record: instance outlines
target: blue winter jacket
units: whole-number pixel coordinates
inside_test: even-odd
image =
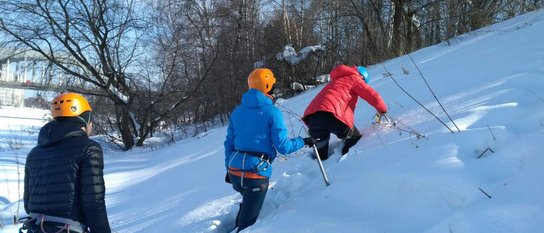
[[[256,89],[251,89],[242,96],[242,104],[235,108],[230,117],[226,139],[224,143],[225,151],[225,167],[238,170],[254,172],[262,176],[270,177],[272,172],[272,166],[266,162],[264,164],[260,158],[242,153],[237,153],[237,151],[248,151],[265,153],[269,158],[270,163],[274,160],[277,151],[282,154],[288,154],[298,150],[304,146],[304,140],[300,137],[289,139],[287,133],[282,113],[278,108],[274,106],[272,99]]]

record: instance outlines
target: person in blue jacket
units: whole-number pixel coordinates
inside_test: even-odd
[[[276,80],[271,70],[266,68],[259,68],[251,72],[248,78],[249,90],[243,95],[241,104],[234,109],[230,117],[226,139],[224,143],[225,153],[225,166],[227,170],[225,181],[232,184],[233,188],[242,195],[243,199],[236,220],[237,233],[254,224],[257,219],[261,209],[268,189],[269,181],[272,171],[272,163],[276,157],[276,151],[282,154],[287,154],[297,151],[306,145],[313,146],[314,139],[308,138],[288,138],[287,132],[282,113],[274,104],[272,94]]]

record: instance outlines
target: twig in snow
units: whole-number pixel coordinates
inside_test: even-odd
[[[544,98],[543,98],[537,94],[532,90],[528,88],[526,88],[528,91],[536,97],[543,102],[544,102]]]
[[[478,159],[480,159],[487,151],[491,151],[493,153],[495,152],[490,148],[489,147],[483,151],[477,158]]]
[[[483,193],[490,199],[493,197],[491,196],[483,190],[480,188],[478,189]]]
[[[493,132],[489,126],[488,124],[487,127],[492,135],[494,140],[496,140],[496,138]]]
[[[404,75],[409,75],[410,74],[409,70],[404,67],[401,66],[401,68],[403,72]]]

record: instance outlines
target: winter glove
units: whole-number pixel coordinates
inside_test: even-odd
[[[231,184],[230,175],[229,177],[228,171],[225,176],[225,182]]]
[[[305,137],[307,138],[303,138],[304,144],[305,145],[309,147],[313,147],[314,146],[316,141],[311,137]]]
[[[389,122],[390,121],[387,115],[387,112],[379,112],[375,114],[374,119],[375,119],[374,123],[381,123],[382,121],[387,122]]]

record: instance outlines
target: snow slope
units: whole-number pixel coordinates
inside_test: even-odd
[[[431,233],[524,232],[544,232],[544,156],[544,42],[544,10],[529,13],[451,40],[451,45],[442,44],[422,49],[411,54],[439,99],[461,132],[450,122],[433,97],[408,56],[403,56],[369,68],[373,87],[380,92],[389,107],[389,115],[426,136],[423,140],[398,130],[370,125],[374,110],[361,100],[356,111],[356,124],[365,135],[341,163],[337,154],[323,163],[332,185],[325,187],[316,162],[308,157],[308,148],[275,161],[272,184],[257,223],[243,232],[386,232],[390,233],[421,232]],[[234,222],[241,197],[224,182],[223,145],[226,127],[219,127],[197,137],[154,150],[138,148],[128,152],[106,151],[107,206],[111,225],[115,232],[223,232]],[[0,153],[0,193],[1,225],[8,225],[17,205],[17,169],[15,155],[23,159],[30,146],[14,151],[4,148]],[[292,136],[304,135],[298,116],[322,87],[318,87],[291,99],[278,101],[285,111],[285,120]],[[385,67],[401,85],[452,129],[454,134],[400,90],[390,78],[383,77]],[[3,232],[16,232],[15,226],[7,226]],[[0,115],[12,111],[17,109],[0,109]],[[8,124],[2,119],[2,130]]]

